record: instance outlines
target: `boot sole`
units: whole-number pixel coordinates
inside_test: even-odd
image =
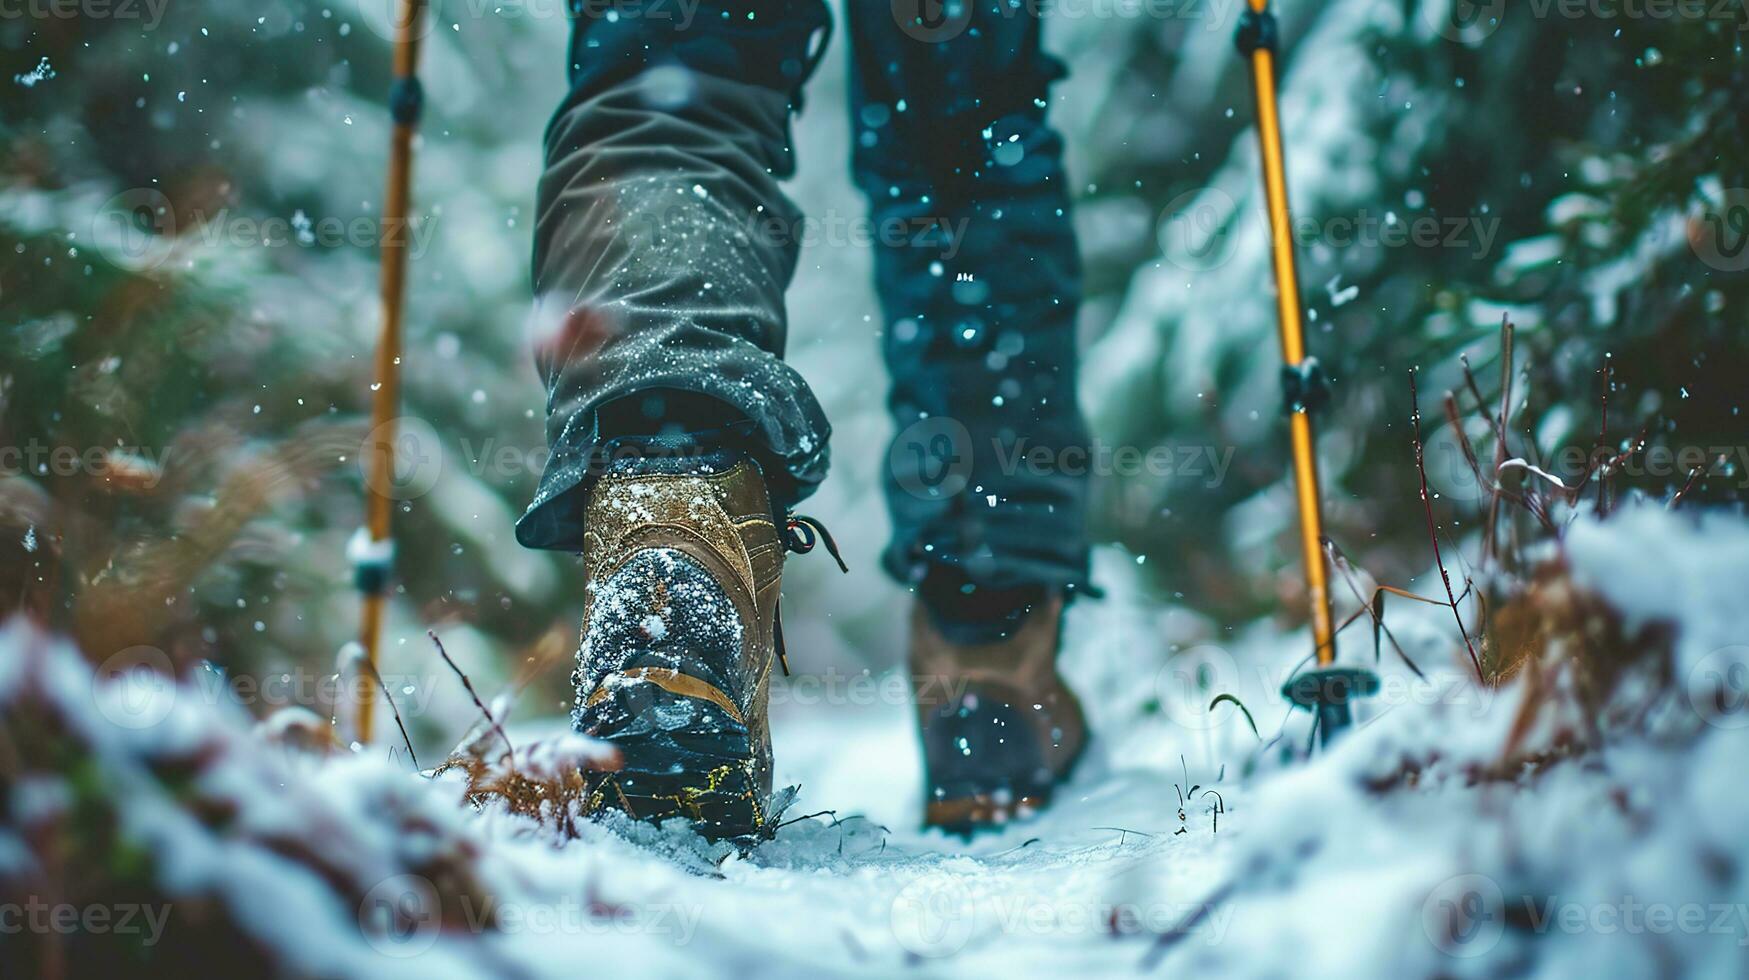
[[[616,683],[604,683],[590,699],[589,714],[603,720],[589,734],[615,745],[624,761],[619,771],[602,774],[586,800],[587,813],[618,810],[638,820],[656,823],[677,816],[691,821],[696,832],[710,840],[757,837],[767,832],[767,801],[759,788],[752,740],[745,724],[723,706],[726,701],[715,688],[694,678],[669,672],[669,676],[619,675]]]
[[[979,794],[932,801],[926,805],[925,825],[968,838],[980,830],[996,829],[1012,821],[1030,816],[1048,805],[1051,798],[1049,794],[1031,795],[1014,798],[1006,794]]]

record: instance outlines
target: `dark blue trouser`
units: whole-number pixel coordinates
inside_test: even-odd
[[[801,216],[777,184],[794,171],[788,122],[830,29],[821,0],[703,0],[689,13],[681,0],[573,0],[572,90],[549,127],[535,232],[536,350],[549,389],[548,436],[553,458],[517,535],[529,547],[571,549],[581,542],[578,493],[623,404],[673,397],[722,406],[722,420],[745,417],[777,497],[790,503],[808,496],[826,474],[830,429],[807,384],[781,360],[787,330],[783,299],[798,257]],[[914,580],[933,564],[957,565],[976,583],[995,588],[1038,583],[1083,586],[1087,571],[1085,476],[1054,465],[1088,441],[1076,405],[1075,323],[1081,284],[1058,135],[1044,122],[1047,87],[1063,69],[1040,49],[1038,20],[1015,0],[849,0],[855,180],[869,199],[884,354],[893,382],[889,404],[899,433],[889,450],[885,489],[895,528],[884,564],[900,580]]]

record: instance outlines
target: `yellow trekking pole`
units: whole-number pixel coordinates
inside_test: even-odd
[[[1289,680],[1282,692],[1290,701],[1315,713],[1319,730],[1325,742],[1351,723],[1350,699],[1375,693],[1379,681],[1369,670],[1335,667],[1336,637],[1323,540],[1321,504],[1312,415],[1328,401],[1328,382],[1317,360],[1307,354],[1286,183],[1284,151],[1278,110],[1276,58],[1280,33],[1268,0],[1249,0],[1236,37],[1236,45],[1251,67],[1277,295],[1284,407],[1289,417],[1299,526],[1317,666]]]
[[[364,446],[367,522],[353,556],[355,581],[363,600],[359,639],[368,665],[358,678],[357,739],[367,745],[372,738],[379,640],[393,557],[391,529],[392,497],[389,491],[396,479],[394,445],[399,402],[413,145],[424,97],[417,75],[418,43],[426,0],[396,0],[393,47],[393,84],[389,95],[393,127],[381,235],[381,330],[375,356],[371,431]]]

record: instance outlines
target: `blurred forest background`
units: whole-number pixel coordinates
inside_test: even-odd
[[[0,25],[0,442],[13,450],[0,474],[0,610],[20,609],[75,633],[95,662],[145,644],[187,669],[208,660],[237,675],[327,674],[357,620],[344,547],[363,517],[359,464],[377,319],[376,231],[388,138],[387,0],[141,0],[67,16],[6,14]],[[1648,460],[1617,487],[1665,499],[1686,482],[1695,452],[1707,460],[1687,499],[1740,509],[1749,353],[1749,101],[1741,1],[1670,6],[1663,16],[1592,4],[1581,17],[1454,0],[1283,2],[1285,123],[1313,349],[1336,381],[1321,440],[1333,538],[1380,579],[1427,592],[1428,544],[1410,443],[1407,371],[1419,367],[1438,520],[1456,538],[1473,528],[1479,496],[1437,406],[1469,360],[1489,401],[1499,398],[1501,318],[1518,324],[1515,431],[1540,453],[1628,441],[1644,428]],[[1163,606],[1189,612],[1204,632],[1301,609],[1248,80],[1230,42],[1240,3],[1063,3],[1048,16],[1047,39],[1073,69],[1052,110],[1067,136],[1089,280],[1084,398],[1102,444],[1232,452],[1223,480],[1199,473],[1110,475],[1099,482],[1098,537],[1130,554]],[[565,16],[560,0],[439,0],[424,53],[428,108],[417,160],[405,413],[428,424],[441,461],[428,492],[400,504],[398,581],[384,667],[410,698],[433,669],[422,631],[432,625],[483,690],[538,672],[525,714],[559,714],[581,583],[573,559],[518,549],[510,531],[539,474],[543,394],[527,353],[528,243],[543,124],[563,91]],[[839,531],[857,575],[791,574],[791,649],[809,649],[810,670],[880,668],[898,660],[898,589],[881,583],[873,560],[886,533],[876,477],[890,430],[881,408],[885,379],[866,370],[880,330],[864,249],[811,243],[792,293],[792,359],[820,390],[837,435],[834,476],[808,509]],[[848,175],[842,38],[815,79],[796,131],[802,169],[792,192],[813,214],[861,215]],[[421,742],[455,737],[472,711],[450,683],[412,723]],[[1481,424],[1469,434],[1485,457],[1493,441]]]

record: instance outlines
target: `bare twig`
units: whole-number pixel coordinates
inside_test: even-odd
[[[1704,464],[1693,468],[1684,484],[1672,498],[1667,505],[1667,509],[1672,510],[1676,509],[1694,486],[1702,474],[1709,468]],[[1714,459],[1714,464],[1720,464],[1725,460],[1722,455]]]
[[[1424,455],[1424,444],[1421,433],[1421,415],[1419,411],[1415,369],[1409,371],[1409,384],[1412,403],[1412,413],[1414,457],[1420,485],[1420,492],[1437,567],[1455,620],[1458,625],[1479,680],[1483,678],[1480,661],[1458,608],[1458,601],[1453,591],[1449,574],[1443,561],[1427,483]]]
[[[1496,466],[1509,455],[1506,433],[1511,413],[1512,391],[1512,377],[1515,329],[1508,316],[1503,313],[1501,327],[1501,397],[1498,428],[1500,436],[1495,448],[1495,460]],[[1491,549],[1496,536],[1500,496],[1496,494],[1492,500],[1486,530],[1486,541]]]
[[[828,809],[800,815],[780,823],[773,830],[778,830],[788,826],[822,816],[831,816],[834,821],[833,827],[837,825],[837,811]]]
[[[513,770],[515,766],[514,747],[498,721],[480,698],[466,673],[459,668],[447,652],[434,630],[427,630],[428,636],[432,641],[443,660],[461,681],[477,708],[504,742],[509,754],[510,764]]]
[[[1608,441],[1609,399],[1612,371],[1612,364],[1606,352],[1604,363],[1601,369],[1602,381],[1600,396],[1601,406],[1601,415],[1600,430],[1597,444],[1600,449],[1606,446]],[[1600,517],[1607,514],[1607,476],[1608,463],[1599,468],[1599,484],[1597,506]]]
[[[1586,468],[1571,486],[1564,486],[1566,492],[1563,496],[1569,504],[1577,503],[1584,487],[1594,475],[1602,482],[1607,480],[1612,471],[1645,447],[1652,422],[1649,418],[1640,428],[1634,437],[1626,443],[1626,448],[1611,455],[1607,447],[1601,444],[1595,446],[1589,456]],[[1600,513],[1604,507],[1600,493]]]

